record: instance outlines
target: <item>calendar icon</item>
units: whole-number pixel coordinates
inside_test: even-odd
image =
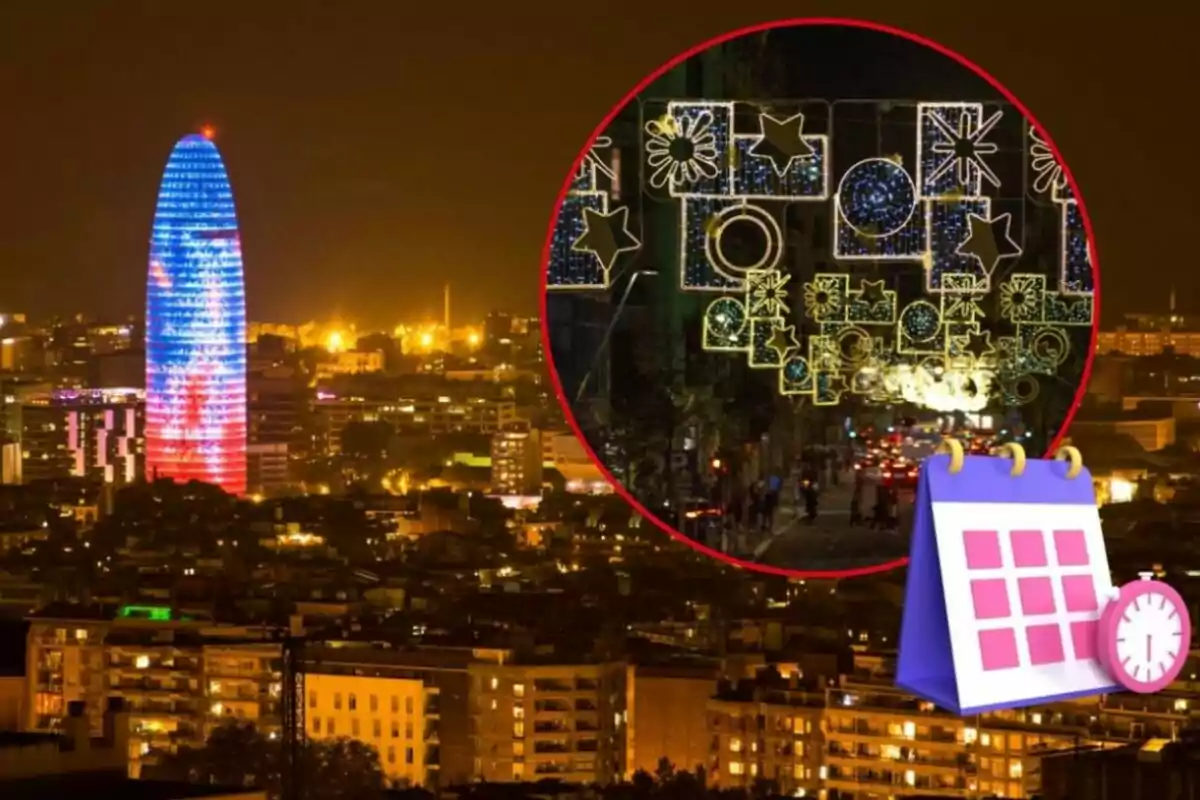
[[[1075,450],[1064,447],[1065,460],[1028,460],[1019,446],[1008,446],[1009,458],[964,455],[955,441],[948,452],[927,459],[921,469],[898,659],[897,686],[963,715],[1121,690],[1101,660],[1099,628],[1101,614],[1113,591],[1093,485]]]

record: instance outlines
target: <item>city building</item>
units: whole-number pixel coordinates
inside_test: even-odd
[[[101,734],[95,736],[84,702],[71,702],[61,730],[51,733],[21,733],[0,731],[0,796],[8,800],[39,800],[63,797],[119,797],[128,800],[184,800],[203,797],[212,800],[267,800],[266,792],[242,787],[230,788],[157,781],[132,780],[129,775],[128,754],[130,747],[130,715],[118,698],[109,702],[103,714]]]
[[[678,770],[691,771],[708,766],[711,747],[708,728],[709,702],[716,694],[718,687],[716,668],[650,667],[639,665],[631,668],[628,678],[630,697],[627,736],[627,772],[631,774],[639,770],[654,774],[661,760],[665,759]]]
[[[625,775],[627,710],[626,665],[622,663],[582,665],[538,665],[478,663],[470,665],[476,779],[492,782],[514,782],[556,779],[564,782],[609,784]]]
[[[309,738],[331,738],[360,731],[362,740],[377,746],[383,771],[391,781],[406,780],[411,784],[430,787],[468,784],[473,779],[474,753],[472,745],[469,664],[478,658],[495,658],[486,651],[462,648],[385,649],[336,643],[325,646],[308,646],[305,651],[306,725]]]
[[[119,486],[137,482],[145,474],[144,423],[145,405],[143,392],[132,389],[61,390],[48,394],[27,397],[20,406],[21,475],[24,482],[73,476]]]
[[[510,426],[517,420],[516,403],[511,399],[470,391],[478,387],[465,387],[469,393],[454,388],[454,396],[447,394],[385,400],[356,396],[337,395],[331,392],[319,391],[313,407],[317,427],[321,432],[330,453],[339,452],[342,431],[351,422],[387,422],[400,435],[430,435],[442,433],[464,433],[491,434]]]
[[[544,437],[545,462],[551,465],[563,476],[567,492],[587,494],[606,494],[612,492],[612,487],[595,463],[590,457],[581,441],[573,433],[555,433]]]
[[[307,736],[314,740],[348,737],[368,743],[378,749],[382,771],[390,782],[419,786],[436,785],[437,705],[437,687],[427,687],[420,677],[376,676],[310,673],[305,676]]]
[[[235,205],[226,170],[216,146],[206,135],[191,134],[179,140],[170,154],[162,180],[152,232],[146,300],[146,470],[151,477],[195,480],[218,485],[233,494],[246,492],[246,322],[242,256]]]
[[[336,375],[373,373],[382,372],[385,366],[385,354],[379,350],[364,351],[356,350],[345,350],[328,354],[328,360],[318,363],[316,376],[318,380],[329,379]]]
[[[492,436],[491,447],[491,489],[494,494],[526,496],[540,495],[542,487],[543,467],[543,454],[540,433],[537,429],[501,431]]]
[[[1157,798],[1193,798],[1200,787],[1200,754],[1195,741],[1157,738],[1133,743],[1114,749],[1108,749],[1091,746],[1071,749],[1049,754],[1041,760],[1040,800],[1105,800],[1112,798],[1146,799]]]
[[[129,765],[134,777],[155,751],[172,751],[182,745],[202,745],[213,726],[227,719],[253,721],[267,736],[279,736],[282,685],[280,644],[263,641],[261,630],[225,626],[176,614],[170,607],[128,606],[95,610],[86,616],[78,609],[46,609],[32,617],[26,644],[27,704],[26,730],[45,733],[60,730],[71,703],[84,702],[93,732],[103,730],[101,711],[110,697],[123,697],[130,716]]]

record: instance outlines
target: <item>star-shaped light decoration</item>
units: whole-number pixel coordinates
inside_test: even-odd
[[[779,353],[781,360],[787,359],[788,354],[791,350],[799,349],[800,345],[796,337],[796,330],[794,326],[781,326],[775,328],[770,338],[767,342],[767,347],[775,350]]]
[[[948,141],[937,142],[930,146],[931,151],[946,158],[930,174],[927,179],[931,184],[956,167],[956,175],[959,186],[967,186],[970,182],[970,170],[973,165],[982,177],[998,189],[1001,181],[981,156],[998,153],[998,144],[984,140],[1002,117],[1002,111],[998,111],[977,127],[973,126],[972,114],[964,113],[960,116],[957,129],[936,113],[930,113],[929,119]]]
[[[996,353],[995,346],[991,343],[991,331],[976,331],[969,333],[960,339],[963,350],[973,356],[976,361]]]
[[[990,219],[974,214],[967,215],[970,228],[968,236],[955,250],[956,254],[976,257],[987,274],[991,275],[1001,259],[1022,255],[1022,249],[1012,238],[1010,232],[1012,216],[1009,212]]]
[[[799,113],[785,119],[780,119],[764,112],[759,115],[760,136],[751,146],[748,151],[750,155],[769,160],[776,174],[781,178],[787,175],[794,161],[814,156],[817,150],[803,138],[804,114]]]
[[[628,207],[620,207],[606,213],[592,208],[583,208],[584,233],[572,244],[573,251],[593,253],[605,271],[610,271],[620,253],[639,249],[642,243],[628,231]]]
[[[880,304],[889,302],[885,292],[885,280],[872,281],[862,280],[860,286],[860,292],[859,299],[871,309]]]
[[[747,287],[749,316],[754,317],[776,318],[784,315],[787,309],[786,302],[788,294],[785,287],[792,276],[782,274],[775,270],[764,270],[762,271],[749,271],[747,275]]]

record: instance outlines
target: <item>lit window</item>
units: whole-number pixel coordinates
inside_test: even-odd
[[[819,780],[827,780],[828,774],[828,768],[824,765],[819,766],[818,774]]]
[[[738,753],[742,751],[742,741],[737,738],[732,738],[729,742],[729,748],[730,752]]]
[[[490,679],[490,689],[494,690],[498,689],[499,681],[495,676]]]
[[[1188,708],[1188,701],[1185,699],[1176,699],[1174,702],[1174,709],[1177,711],[1186,711]]]
[[[524,697],[525,692],[525,688],[524,684],[517,683],[513,687],[513,693],[515,697],[520,698]]]
[[[905,784],[911,787],[915,785],[915,772],[911,770],[907,770],[904,775]]]
[[[524,735],[524,722],[515,722],[513,726],[513,734],[514,738],[522,738]]]
[[[148,655],[140,655],[135,658],[135,667],[139,669],[147,669],[150,665],[150,659]]]
[[[978,739],[978,731],[974,728],[963,728],[962,734],[964,744],[974,744]]]
[[[733,761],[729,763],[729,771],[731,775],[740,775],[744,774],[744,766],[742,762]]]
[[[1022,763],[1019,761],[1011,761],[1009,767],[1009,777],[1016,779],[1021,778],[1023,771]]]
[[[916,724],[910,721],[903,722],[903,736],[908,739],[914,739],[916,732]]]

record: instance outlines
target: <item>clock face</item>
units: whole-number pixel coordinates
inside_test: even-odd
[[[1137,691],[1158,691],[1176,677],[1186,658],[1190,637],[1190,624],[1186,609],[1175,590],[1159,582],[1145,581],[1125,587],[1120,597],[1107,612],[1107,665],[1115,678],[1128,688]]]

